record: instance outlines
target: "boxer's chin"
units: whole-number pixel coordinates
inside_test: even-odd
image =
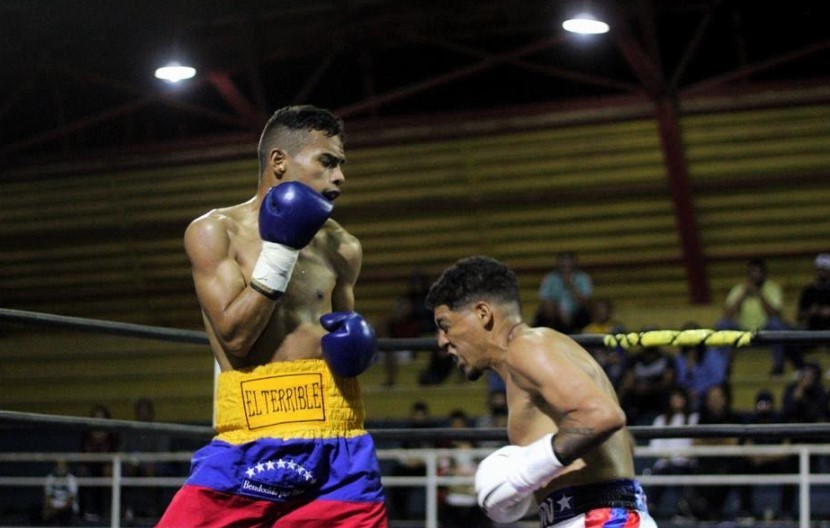
[[[481,370],[474,368],[469,368],[464,371],[467,380],[472,381],[476,381],[481,377],[483,373]]]

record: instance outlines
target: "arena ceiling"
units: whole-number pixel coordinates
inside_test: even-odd
[[[560,21],[587,2],[559,0],[298,0],[0,0],[0,41],[2,45],[0,87],[0,164],[5,168],[53,160],[77,160],[96,152],[108,152],[137,146],[182,144],[255,137],[268,113],[285,104],[308,102],[337,110],[348,122],[379,123],[510,111],[514,108],[627,98],[677,98],[708,92],[790,89],[794,87],[827,86],[830,43],[827,0],[758,1],[754,0],[654,0],[594,1],[589,4],[611,23],[611,33],[586,39],[562,31]],[[176,52],[190,60],[199,71],[197,77],[177,87],[153,78],[153,70]]]

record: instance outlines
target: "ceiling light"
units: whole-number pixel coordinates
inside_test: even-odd
[[[195,68],[182,65],[177,62],[171,62],[164,66],[159,68],[155,72],[155,77],[172,83],[177,83],[183,80],[189,79],[195,76],[196,72]]]
[[[563,22],[562,26],[566,31],[582,34],[602,34],[608,32],[610,28],[608,24],[600,20],[588,13],[581,13]]]

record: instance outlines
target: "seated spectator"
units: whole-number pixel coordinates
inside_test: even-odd
[[[480,416],[475,422],[475,428],[506,428],[508,416],[507,399],[505,390],[493,390],[487,392],[487,406],[488,412],[485,416]],[[501,441],[485,441],[479,443],[483,447],[501,447],[505,443]]]
[[[688,511],[696,518],[700,520],[721,521],[725,520],[727,500],[732,489],[731,485],[710,485],[693,487],[687,504],[682,507],[681,511]],[[711,387],[705,392],[699,418],[699,424],[735,424],[740,422],[732,409],[731,390],[726,383]],[[697,474],[706,475],[726,475],[739,472],[742,464],[740,459],[732,457],[716,456],[701,456],[696,459],[695,466]],[[711,446],[716,445],[736,445],[739,441],[735,438],[699,438],[694,441],[695,445]]]
[[[794,456],[782,455],[755,455],[744,458],[742,472],[750,474],[792,474],[798,472],[797,460]],[[781,422],[781,418],[775,410],[775,403],[772,393],[767,390],[761,390],[756,394],[754,411],[747,417],[747,424],[772,424]],[[774,511],[772,504],[766,504],[767,512],[763,516],[765,520],[779,519],[788,520],[793,519],[793,512],[796,487],[792,485],[781,485],[780,505]],[[739,495],[739,516],[756,517],[753,496],[754,486],[742,486]],[[743,444],[748,445],[781,445],[782,441],[777,438],[752,437],[744,439]]]
[[[748,262],[745,280],[732,288],[727,297],[724,310],[724,321],[718,324],[722,327],[749,331],[760,330],[785,330],[790,327],[783,320],[780,313],[783,303],[783,292],[778,283],[767,278],[766,263],[761,259],[753,259]],[[800,346],[777,344],[771,346],[773,363],[770,375],[782,375],[785,361],[788,357],[796,368],[800,368],[803,363]]]
[[[606,298],[599,298],[591,302],[591,315],[589,323],[582,328],[582,333],[589,334],[605,334],[621,332],[624,326],[614,317],[614,306],[611,300]]]
[[[682,387],[688,392],[691,405],[693,409],[698,409],[700,405],[700,399],[708,388],[728,381],[731,347],[710,347],[703,344],[680,347],[679,353],[675,356],[675,363],[677,374],[677,384]],[[691,322],[683,326],[684,330],[701,328],[697,323]]]
[[[392,487],[387,490],[389,514],[390,518],[413,520],[418,519],[423,519],[423,512],[426,502],[424,486],[407,487]],[[426,466],[422,457],[413,456],[396,460],[391,471],[392,476],[426,476]],[[431,416],[429,407],[425,401],[416,401],[411,406],[409,419],[405,427],[413,429],[419,429],[435,427],[435,423]],[[401,447],[405,449],[418,449],[435,447],[434,443],[417,439],[401,441]]]
[[[96,486],[82,488],[80,492],[80,505],[84,520],[94,522],[109,514],[111,490],[107,487]],[[90,429],[84,432],[81,441],[81,451],[85,453],[110,453],[118,451],[120,446],[120,440],[118,435],[111,431]],[[112,464],[108,462],[86,462],[78,466],[78,477],[112,477]],[[99,404],[93,407],[90,413],[90,417],[102,419],[111,419],[111,413],[107,407]]]
[[[824,422],[827,417],[826,413],[828,402],[828,397],[823,385],[820,365],[813,363],[806,363],[797,372],[795,381],[789,383],[785,388],[783,394],[783,404],[782,415],[785,422],[797,423]]]
[[[126,520],[131,520],[136,517],[155,518],[161,513],[164,500],[162,494],[163,489],[155,487],[128,487],[123,489],[123,508]],[[168,435],[134,432],[124,437],[122,450],[127,453],[142,453],[153,452],[158,453],[169,452],[171,444]],[[128,460],[124,465],[124,475],[130,477],[148,477],[163,476],[169,472],[164,463],[145,461],[140,462]],[[140,398],[134,404],[134,420],[142,422],[155,422],[155,409],[154,402],[148,398]]]
[[[492,525],[477,503],[474,485],[471,481],[469,484],[455,484],[444,487],[439,491],[441,526],[447,528],[485,527]],[[451,447],[455,449],[451,455],[442,456],[438,462],[438,472],[440,476],[474,477],[480,461],[470,451],[477,446],[473,441],[456,440],[449,443],[444,447]],[[469,425],[466,413],[462,410],[455,410],[450,413],[449,420],[449,428],[466,429]]]
[[[627,416],[630,423],[645,425],[652,423],[655,417],[662,412],[664,407],[663,402],[667,401],[669,389],[675,385],[676,371],[674,358],[665,352],[659,347],[641,347],[640,351],[630,356],[620,386],[619,394],[621,405]],[[643,331],[649,331],[650,327]]]
[[[415,312],[414,301],[410,295],[397,297],[393,312],[386,324],[386,336],[390,338],[417,338],[422,336],[422,323],[416,316]],[[409,350],[402,351],[383,351],[386,376],[383,385],[390,388],[397,383],[398,365],[400,361],[409,362],[412,358],[413,351]]]
[[[593,284],[589,275],[578,268],[576,255],[572,252],[564,252],[559,255],[556,264],[556,269],[550,272],[543,278],[539,291],[540,305],[534,322],[534,326],[546,326],[567,334],[579,332],[590,320],[589,306],[593,291]]]
[[[625,371],[627,357],[625,349],[620,346],[610,347],[596,346],[586,348],[603,369],[614,387],[618,390]],[[592,302],[591,322],[582,329],[583,334],[612,334],[625,332],[624,325],[615,319],[613,303],[609,299],[601,298]]]
[[[668,397],[664,404],[664,411],[656,417],[652,425],[656,427],[694,425],[699,422],[699,413],[693,412],[687,392],[682,387],[676,386],[669,391]],[[688,455],[679,454],[670,456],[658,458],[650,469],[650,473],[656,475],[687,475],[693,473],[693,465],[692,460]],[[656,438],[649,441],[649,447],[664,449],[680,450],[693,446],[693,441],[689,438]],[[654,486],[648,491],[649,507],[657,511],[662,497],[666,489],[666,486]]]
[[[79,512],[78,494],[79,490],[77,479],[70,471],[66,460],[60,459],[55,462],[54,469],[47,475],[44,487],[44,493],[40,521],[49,525],[69,526],[74,524],[76,516]]]

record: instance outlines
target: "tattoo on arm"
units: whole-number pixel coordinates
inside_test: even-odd
[[[598,436],[596,430],[591,428],[563,428],[558,431],[553,440],[553,450],[555,455],[564,465],[568,465],[605,441],[608,436]]]

